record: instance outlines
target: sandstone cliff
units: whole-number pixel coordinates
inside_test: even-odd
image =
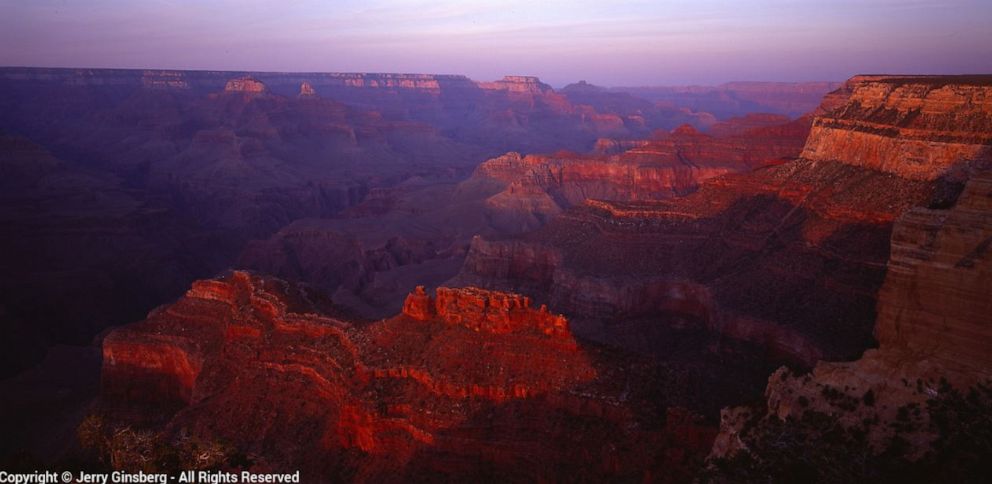
[[[961,166],[988,155],[992,149],[992,78],[975,76],[916,78],[867,76],[852,79],[853,88],[849,100],[844,106],[819,116],[815,120],[802,156],[811,160],[832,160],[897,174],[908,179],[934,180]]]

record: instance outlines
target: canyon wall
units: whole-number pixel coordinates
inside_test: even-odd
[[[848,102],[840,108],[817,116],[801,156],[811,160],[832,160],[896,174],[909,179],[933,180],[947,174],[951,170],[988,155],[992,147],[992,79],[981,76],[949,78],[867,76],[852,79],[853,89]]]
[[[689,195],[665,200],[649,190],[639,199],[635,188],[627,198],[595,192],[606,200],[586,200],[551,218],[542,228],[526,235],[473,242],[462,272],[452,283],[521,291],[575,319],[605,320],[610,314],[659,318],[682,326],[686,317],[727,337],[745,340],[807,367],[820,359],[854,359],[873,343],[876,297],[884,279],[892,224],[901,213],[915,206],[946,206],[954,202],[968,171],[985,152],[990,115],[985,95],[987,77],[894,78],[871,76],[854,78],[824,100],[812,122],[814,129],[841,119],[845,127],[810,134],[799,160],[775,164],[746,163],[748,172],[711,177]],[[869,125],[896,143],[886,156],[923,169],[890,170],[843,148]],[[678,294],[695,294],[692,306],[708,308],[694,314],[672,309],[688,306],[649,287],[702,287]],[[539,252],[554,254],[525,274],[512,269]],[[902,143],[909,128],[916,140],[926,138],[926,156],[915,160],[916,146]],[[611,329],[603,327],[583,335],[612,342]],[[966,142],[974,149],[966,153],[946,147],[946,142]],[[759,127],[748,130],[774,137],[783,127]],[[650,145],[633,148],[621,156],[635,157]],[[631,298],[630,294],[658,294],[657,298]],[[560,192],[548,191],[552,199],[569,199]],[[785,131],[800,129],[799,120]],[[692,134],[679,130],[672,138]]]
[[[483,162],[463,185],[461,191],[486,191],[502,189],[487,199],[487,217],[508,233],[537,228],[562,211],[591,199],[623,201],[654,200],[684,195],[696,190],[705,180],[729,173],[748,171],[760,166],[781,163],[796,156],[800,151],[808,131],[809,118],[767,126],[744,128],[739,132],[716,137],[701,133],[687,124],[667,133],[657,133],[653,138],[636,142],[599,140],[600,150],[612,151],[609,146],[627,146],[621,153],[585,155],[567,153],[522,156],[516,153],[509,153]]]
[[[922,358],[964,368],[983,376],[992,376],[992,298],[992,255],[992,172],[984,171],[970,177],[954,208],[942,210],[915,208],[903,215],[897,223],[892,236],[892,249],[885,283],[880,292],[876,335],[883,350],[902,351],[917,354]]]
[[[768,378],[765,407],[725,409],[712,455],[717,461],[752,452],[762,459],[760,436],[770,428],[796,426],[808,415],[826,415],[844,430],[865,437],[869,456],[895,455],[924,463],[948,422],[933,420],[935,412],[943,412],[943,405],[991,377],[989,351],[992,347],[990,309],[992,262],[988,249],[992,234],[992,173],[987,166],[971,173],[963,193],[952,208],[939,209],[913,208],[899,218],[892,233],[892,250],[884,285],[879,294],[876,334],[880,345],[853,362],[819,362],[810,374],[796,374],[782,367]]]

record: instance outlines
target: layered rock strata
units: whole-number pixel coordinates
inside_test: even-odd
[[[992,77],[964,76],[942,78],[877,76],[865,76],[852,79],[854,87],[848,102],[842,107],[819,116],[815,120],[802,156],[811,160],[832,160],[896,174],[905,178],[919,180],[936,180],[954,168],[988,156],[992,148]]]
[[[684,480],[713,435],[688,413],[675,409],[657,415],[647,400],[650,385],[636,385],[644,366],[609,352],[576,344],[565,319],[531,307],[528,298],[474,289],[440,289],[434,298],[420,288],[409,296],[402,315],[375,323],[356,323],[328,315],[307,291],[274,279],[236,272],[222,279],[197,282],[184,298],[150,314],[147,320],[113,331],[104,341],[103,397],[102,414],[107,421],[142,426],[167,442],[175,432],[212,442],[222,438],[248,454],[264,450],[263,469],[301,469],[307,481],[346,478],[356,481],[498,477],[502,479],[554,479],[578,475],[599,479],[642,479],[663,474],[662,481]],[[162,401],[181,410],[161,418]]]

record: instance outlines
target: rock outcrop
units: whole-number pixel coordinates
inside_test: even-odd
[[[224,90],[226,92],[237,92],[253,94],[260,94],[266,92],[267,89],[264,83],[252,77],[247,76],[230,80],[226,84]]]
[[[305,97],[316,96],[316,91],[310,83],[306,81],[301,83],[300,88],[299,97]]]
[[[532,309],[530,298],[515,294],[471,288],[438,288],[435,299],[426,295],[423,286],[418,286],[414,293],[410,294],[404,303],[403,314],[419,320],[439,319],[450,324],[460,325],[473,330],[494,334],[525,333],[543,334],[558,339],[573,341],[564,316],[549,313],[546,306],[542,306],[538,309]]]
[[[526,297],[473,289],[439,289],[435,299],[419,289],[409,296],[403,315],[370,324],[353,323],[327,314],[314,294],[278,280],[237,272],[221,279],[197,282],[180,301],[150,313],[147,320],[115,330],[104,341],[102,421],[149,430],[166,446],[178,435],[204,442],[224,440],[246,454],[266,449],[255,465],[274,470],[301,469],[307,482],[346,478],[360,482],[403,481],[409,479],[470,479],[485,476],[507,479],[553,479],[578,475],[598,479],[642,479],[663,474],[663,481],[687,480],[714,433],[689,412],[673,408],[658,415],[646,399],[660,388],[646,376],[644,364],[601,349],[577,345],[564,319],[530,307]]]

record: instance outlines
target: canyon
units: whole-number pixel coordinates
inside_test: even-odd
[[[251,248],[281,232],[294,232],[297,221],[355,219],[358,214],[378,216],[396,206],[439,213],[425,223],[457,226],[457,242],[446,232],[425,242],[399,230],[390,235],[445,254],[431,281],[442,282],[457,272],[458,258],[474,233],[492,234],[471,220],[477,212],[450,207],[467,196],[456,190],[480,161],[510,151],[530,152],[589,151],[599,139],[643,139],[658,129],[665,131],[689,122],[702,129],[714,122],[714,117],[600,89],[557,91],[533,76],[509,76],[493,82],[478,82],[459,75],[244,72],[0,67],[0,122],[5,180],[3,276],[0,304],[4,327],[13,329],[2,345],[7,376],[40,360],[49,345],[87,343],[103,328],[140,319],[150,308],[179,296],[189,283],[240,264],[277,271],[272,257]],[[366,314],[384,315],[397,310],[404,294],[417,284],[407,273],[349,285],[341,297]],[[63,305],[47,303],[58,296],[74,302]],[[381,253],[379,244],[364,249]]]
[[[644,197],[590,199],[571,207],[538,229],[515,236],[474,239],[461,273],[448,284],[480,286],[525,293],[574,319],[581,335],[614,344],[644,345],[645,324],[694,325],[765,348],[770,357],[808,367],[820,360],[854,359],[871,344],[877,294],[885,276],[893,223],[900,214],[915,206],[945,206],[954,202],[971,167],[988,157],[990,123],[987,78],[909,78],[868,76],[854,78],[824,100],[811,121],[812,129],[797,160],[751,165],[751,169],[703,180],[698,189],[680,198]],[[863,125],[891,141],[876,143],[877,151],[860,150]],[[904,135],[910,129],[918,136],[942,141],[921,145]],[[897,167],[888,160],[908,159]],[[922,148],[927,156],[913,158]],[[946,126],[960,126],[951,134]]]
[[[26,69],[0,68],[0,185],[4,190],[0,315],[12,335],[3,354],[10,368],[32,364],[51,344],[92,341],[101,365],[99,389],[72,393],[78,453],[114,469],[170,471],[191,466],[269,471],[301,470],[309,481],[555,481],[579,477],[591,481],[687,482],[884,480],[916,471],[927,479],[948,455],[947,419],[962,399],[974,406],[989,375],[990,247],[992,236],[992,80],[990,76],[856,76],[843,83],[738,83],[709,88],[605,88],[581,82],[557,89],[526,75],[486,82],[436,75]],[[826,466],[779,454],[784,437]],[[59,363],[59,349],[40,368]]]

